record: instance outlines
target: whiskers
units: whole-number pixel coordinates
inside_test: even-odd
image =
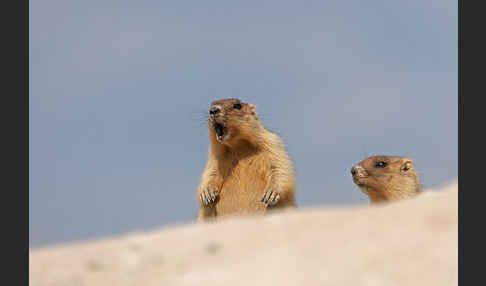
[[[197,129],[201,128],[205,129],[207,127],[208,115],[208,111],[205,109],[189,112],[188,117],[192,128],[197,128]]]
[[[189,125],[192,133],[196,135],[196,137],[201,138],[205,137],[206,139],[208,132],[207,128],[208,114],[208,110],[206,109],[198,109],[200,110],[191,111],[186,114],[186,118],[188,118],[187,122],[189,122]]]

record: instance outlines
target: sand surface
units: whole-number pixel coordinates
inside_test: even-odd
[[[251,217],[231,219],[214,224],[189,224],[106,239],[68,244],[45,248],[30,250],[29,261],[30,285],[34,286],[163,285],[362,285],[384,286],[403,285],[458,285],[458,197],[457,182],[445,187],[430,195],[425,195],[412,199],[376,207],[366,205],[338,208],[305,208],[264,217]]]

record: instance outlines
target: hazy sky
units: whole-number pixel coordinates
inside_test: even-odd
[[[205,121],[210,101],[233,96],[254,104],[265,126],[281,135],[295,164],[297,175],[297,202],[300,207],[369,203],[351,180],[350,169],[353,164],[372,154],[403,155],[414,159],[424,187],[433,187],[456,179],[458,170],[457,41],[457,1],[448,0],[378,1],[198,1],[30,0],[30,107],[29,226],[31,247],[142,230],[195,220],[197,210],[196,191],[206,160],[209,143]]]

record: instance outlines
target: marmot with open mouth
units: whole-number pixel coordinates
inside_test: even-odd
[[[242,102],[238,99],[224,99],[212,102],[209,112],[208,125],[210,144],[208,159],[197,193],[199,205],[198,221],[202,221],[219,217],[236,215],[257,214],[262,214],[270,209],[290,207],[295,207],[295,178],[293,165],[282,141],[278,135],[266,129],[259,120],[254,105]]]

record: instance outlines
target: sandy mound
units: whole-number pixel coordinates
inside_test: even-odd
[[[30,286],[57,285],[91,285],[246,285],[387,285],[458,285],[458,223],[457,184],[452,184],[434,195],[421,197],[378,207],[363,206],[337,209],[304,209],[262,217],[231,219],[216,224],[202,225],[191,224],[152,232],[132,234],[123,237],[31,250],[30,255]]]

